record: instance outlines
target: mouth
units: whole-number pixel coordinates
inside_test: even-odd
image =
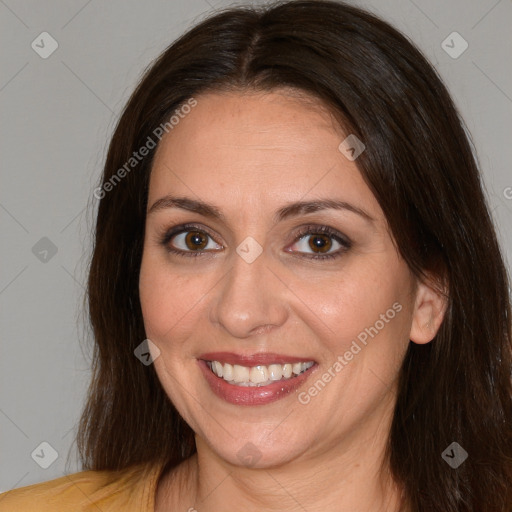
[[[224,352],[220,353],[203,354],[198,361],[203,374],[211,390],[220,398],[227,402],[237,405],[263,405],[285,397],[300,387],[319,366],[313,359],[266,353],[250,355],[243,355]]]
[[[275,382],[280,382],[287,381],[296,377],[306,371],[314,365],[314,361],[299,362],[293,363],[262,365],[252,366],[252,367],[226,363],[214,360],[215,361],[206,361],[207,365],[216,376],[223,379],[228,383],[232,385],[244,387],[256,387],[267,386]]]

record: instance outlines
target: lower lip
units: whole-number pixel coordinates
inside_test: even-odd
[[[237,405],[264,405],[278,400],[285,397],[298,388],[305,382],[317,367],[317,363],[307,370],[295,377],[285,380],[275,382],[266,386],[248,387],[230,384],[223,379],[215,375],[210,369],[205,360],[198,360],[199,365],[212,391],[219,397],[227,402]]]

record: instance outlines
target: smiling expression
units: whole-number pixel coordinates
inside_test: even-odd
[[[356,433],[370,437],[382,422],[390,419],[399,368],[408,345],[413,320],[415,280],[394,246],[384,214],[354,163],[337,149],[346,136],[318,101],[305,101],[284,91],[268,93],[208,93],[197,97],[197,106],[162,139],[155,156],[150,181],[144,247],[139,286],[146,335],[162,351],[153,364],[163,387],[183,418],[216,454],[233,463],[240,464],[240,450],[250,442],[259,450],[259,465],[266,466],[308,457],[340,446]],[[296,398],[327,372],[365,329],[371,328],[397,302],[402,309],[338,372],[306,406]]]

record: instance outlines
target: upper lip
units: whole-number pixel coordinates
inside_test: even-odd
[[[265,352],[250,354],[238,354],[230,352],[212,352],[203,354],[197,358],[207,361],[218,361],[222,363],[227,363],[234,365],[246,366],[251,367],[260,365],[281,364],[315,361],[308,357],[301,357]]]

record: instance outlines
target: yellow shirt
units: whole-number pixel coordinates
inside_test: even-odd
[[[115,511],[132,512],[154,512],[157,483],[165,465],[143,464],[119,471],[83,471],[52,480],[15,489],[0,494],[0,512],[111,512]]]

